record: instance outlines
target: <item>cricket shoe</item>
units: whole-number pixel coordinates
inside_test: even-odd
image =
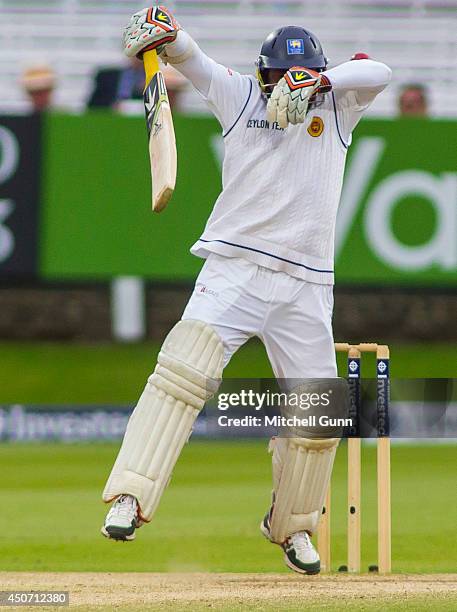
[[[141,526],[142,522],[139,516],[138,502],[135,497],[128,495],[122,495],[115,500],[107,515],[103,526],[100,531],[105,537],[116,540],[125,541],[131,541],[135,539],[135,529]]]
[[[310,575],[318,574],[320,571],[320,559],[318,553],[314,547],[308,534],[306,531],[301,531],[291,535],[280,545],[284,551],[284,561],[289,568],[299,573]],[[265,516],[260,525],[261,532],[270,542],[275,543],[271,540],[270,527],[270,520],[271,510]]]

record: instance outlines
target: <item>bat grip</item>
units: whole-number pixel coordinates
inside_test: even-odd
[[[145,89],[150,82],[152,78],[159,70],[159,65],[157,51],[155,49],[144,52],[142,57],[144,66],[145,74]]]

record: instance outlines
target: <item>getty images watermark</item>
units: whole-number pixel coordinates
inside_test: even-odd
[[[323,391],[316,391],[302,390],[289,392],[271,391],[257,392],[251,389],[228,393],[220,393],[217,397],[217,410],[224,412],[235,409],[238,416],[218,415],[218,425],[222,427],[262,427],[295,428],[299,427],[308,428],[350,428],[354,424],[349,416],[335,416],[335,410],[327,411],[336,402],[333,401],[334,388]],[[262,412],[262,414],[252,414],[252,412]],[[248,414],[239,414],[241,410]]]

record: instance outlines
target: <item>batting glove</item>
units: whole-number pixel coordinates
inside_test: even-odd
[[[150,8],[146,8],[133,15],[125,29],[123,37],[124,49],[125,54],[130,57],[137,56],[141,57],[144,52],[154,49],[160,54],[166,44],[175,40],[178,31],[180,27],[171,12],[167,9],[161,6],[155,6]]]
[[[299,67],[292,67],[288,71],[279,81],[273,90],[267,105],[267,119],[271,122],[277,122],[281,128],[285,128],[290,124],[294,124],[304,123],[308,107],[309,101],[313,94],[318,90],[321,83],[321,75],[317,72],[310,69]]]

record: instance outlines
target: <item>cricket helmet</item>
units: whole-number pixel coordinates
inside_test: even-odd
[[[265,80],[267,70],[272,69],[284,69],[284,71],[294,66],[300,66],[319,71],[325,70],[328,61],[324,54],[321,44],[317,37],[311,32],[301,27],[295,26],[285,26],[274,31],[269,34],[262,45],[259,57],[256,63],[257,69],[257,76],[260,85],[263,90],[267,83]]]

